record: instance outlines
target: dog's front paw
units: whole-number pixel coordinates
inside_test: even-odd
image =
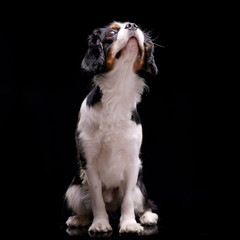
[[[158,215],[155,213],[150,212],[152,211],[146,211],[140,218],[140,220],[141,224],[146,225],[156,225],[158,221]]]
[[[126,221],[122,222],[120,228],[119,232],[122,233],[142,233],[144,230],[144,228],[138,223],[134,220],[135,221]]]
[[[112,231],[112,228],[109,223],[108,220],[104,219],[100,219],[98,220],[94,220],[92,224],[88,230],[90,232],[107,232]]]

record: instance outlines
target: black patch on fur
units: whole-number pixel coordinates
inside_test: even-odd
[[[88,107],[92,107],[93,106],[101,100],[102,96],[102,92],[99,86],[95,86],[90,92],[87,97],[87,98],[86,102]]]
[[[149,209],[154,210],[158,209],[157,208],[155,204],[149,199],[148,198],[147,191],[145,186],[143,182],[143,180],[142,171],[140,171],[138,176],[137,185],[141,191],[143,195],[144,199],[143,206],[145,211]]]
[[[132,114],[131,119],[133,121],[138,125],[139,124],[141,124],[141,120],[138,113],[136,108],[132,110]]]
[[[102,30],[100,29],[95,29],[91,35],[89,36],[88,43],[88,48],[87,52],[84,57],[81,65],[82,69],[90,74],[94,75],[105,71],[106,66],[105,65],[105,55],[104,50],[102,46],[101,38]]]

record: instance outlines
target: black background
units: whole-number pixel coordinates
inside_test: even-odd
[[[103,27],[114,20],[135,22],[142,30],[150,30],[155,43],[165,47],[155,47],[155,60],[160,72],[156,77],[148,76],[146,81],[150,89],[149,93],[144,93],[142,102],[137,106],[143,125],[143,134],[142,157],[144,169],[143,175],[149,196],[157,205],[160,218],[159,234],[187,234],[206,235],[211,232],[213,221],[212,203],[213,188],[211,184],[211,172],[207,161],[192,155],[192,87],[196,77],[193,68],[197,60],[192,58],[196,49],[192,43],[195,37],[193,32],[195,8],[191,8],[191,14],[182,6],[168,5],[160,1],[158,6],[150,2],[133,4],[120,2],[114,3],[98,2],[98,4],[92,2],[83,6],[61,4],[51,5],[25,5],[2,8],[2,23],[0,39],[1,57],[0,61],[1,79],[1,130],[4,141],[2,155],[4,157],[2,170],[6,175],[3,180],[12,184],[6,188],[8,209],[17,214],[17,225],[23,224],[18,233],[26,235],[30,232],[36,235],[43,233],[47,235],[51,233],[58,237],[63,236],[66,213],[63,207],[63,196],[76,168],[76,153],[74,137],[80,105],[90,88],[90,79],[79,68],[87,47],[87,38],[94,28]]]

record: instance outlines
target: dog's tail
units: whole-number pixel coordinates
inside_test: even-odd
[[[86,183],[83,184],[81,180],[76,177],[75,177],[72,182],[68,188],[66,192],[65,197],[67,201],[67,205],[75,214],[80,215],[89,215],[89,214],[91,211],[91,200],[89,190]]]

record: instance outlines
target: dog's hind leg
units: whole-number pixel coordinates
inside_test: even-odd
[[[152,201],[148,199],[146,189],[144,184],[143,183],[141,175],[138,178],[137,187],[136,185],[135,194],[134,206],[135,208],[135,213],[140,216],[140,223],[143,225],[156,225],[158,221],[158,215],[156,214],[151,211],[156,209],[156,207]]]
[[[66,197],[68,207],[72,210],[75,215],[69,217],[66,223],[69,227],[88,226],[91,221],[92,214],[91,209],[91,201],[89,192],[87,187],[83,184],[71,184],[67,190],[65,197]]]

